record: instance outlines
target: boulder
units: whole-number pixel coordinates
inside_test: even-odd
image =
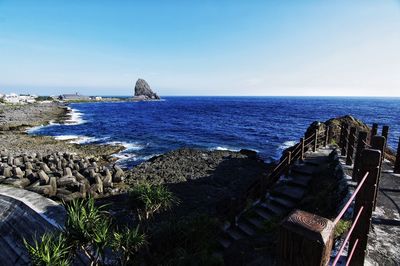
[[[43,186],[33,186],[26,188],[29,190],[40,194],[49,196],[52,190],[51,186],[49,185],[45,185]]]
[[[72,173],[71,168],[67,167],[64,169],[64,176],[72,176]]]
[[[104,187],[111,187],[112,185],[112,176],[109,170],[110,169],[106,169],[105,171],[105,175],[103,179],[103,183]]]
[[[103,181],[101,179],[99,174],[96,174],[95,177],[95,181],[97,185],[97,191],[102,194],[103,192]]]
[[[75,183],[77,183],[76,178],[74,177],[69,176],[65,176],[60,178],[57,180],[57,185],[62,187],[63,186],[71,185]]]
[[[12,168],[10,167],[5,167],[3,170],[3,176],[5,176],[7,178],[12,176]]]
[[[51,188],[51,190],[49,196],[55,196],[57,192],[57,182],[56,177],[51,177],[49,183],[49,184]]]
[[[13,178],[9,178],[4,181],[4,184],[7,184],[12,185],[19,188],[24,188],[30,184],[30,180],[27,178],[16,178],[18,179]]]
[[[40,166],[43,171],[47,173],[50,173],[51,171],[47,164],[43,163],[42,162]]]
[[[40,170],[38,173],[38,175],[40,179],[43,184],[48,184],[49,181],[49,177],[44,170]]]
[[[149,85],[146,81],[142,79],[138,79],[135,86],[135,97],[137,97],[145,100],[152,99],[160,99],[160,98],[157,94],[152,91]]]
[[[125,179],[124,172],[119,166],[115,165],[114,166],[115,172],[113,176],[113,180],[111,181],[116,182],[121,182]]]

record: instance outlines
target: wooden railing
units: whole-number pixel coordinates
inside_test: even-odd
[[[278,265],[337,265],[341,258],[345,260],[347,265],[363,265],[368,241],[368,234],[371,224],[372,213],[375,207],[383,159],[384,159],[389,127],[384,125],[382,132],[382,136],[378,136],[378,125],[374,123],[371,132],[362,132],[357,133],[356,128],[343,124],[341,130],[339,141],[340,154],[345,158],[346,165],[353,165],[353,172],[352,179],[357,182],[356,188],[334,221],[307,212],[296,210],[289,215],[282,223],[280,230],[277,252]],[[344,239],[335,257],[331,261],[331,257],[335,228],[344,215],[349,212],[350,206],[353,207],[351,226]],[[400,138],[393,172],[399,171],[400,163]],[[346,257],[343,253],[348,245],[348,252]]]
[[[330,141],[330,128],[328,127],[322,130],[316,129],[313,133],[303,137],[300,141],[293,146],[289,148],[287,152],[281,158],[269,173],[251,184],[247,190],[238,198],[231,198],[219,204],[218,209],[218,213],[225,219],[226,219],[231,223],[236,223],[236,217],[248,207],[248,202],[258,199],[265,195],[270,187],[279,180],[282,175],[288,173],[290,168],[295,162],[304,160],[304,153],[309,150],[316,151],[319,146],[326,146]]]

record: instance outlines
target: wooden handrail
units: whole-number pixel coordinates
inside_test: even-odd
[[[315,131],[314,133],[304,140],[306,142],[315,136]]]

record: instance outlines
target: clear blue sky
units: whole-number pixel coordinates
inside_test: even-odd
[[[160,95],[357,95],[400,96],[400,1],[389,0],[283,1],[193,1],[63,1],[57,0],[39,1],[0,0],[0,92],[30,92],[44,95],[77,92],[89,95],[131,95],[137,78],[145,78]]]

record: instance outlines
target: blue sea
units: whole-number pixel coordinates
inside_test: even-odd
[[[350,114],[364,121],[370,125],[375,122],[381,126],[386,124],[390,126],[389,146],[396,147],[400,134],[400,98],[358,98],[324,97],[165,97],[162,101],[140,102],[90,103],[76,103],[68,105],[72,111],[71,119],[65,124],[52,124],[31,129],[29,134],[48,135],[75,143],[84,144],[94,143],[101,144],[124,144],[125,150],[115,156],[119,158],[119,163],[124,166],[131,167],[154,156],[182,147],[192,147],[213,150],[239,150],[244,148],[258,151],[262,158],[269,161],[277,158],[284,149],[294,144],[303,135],[309,124],[316,120],[323,121],[331,118]]]

